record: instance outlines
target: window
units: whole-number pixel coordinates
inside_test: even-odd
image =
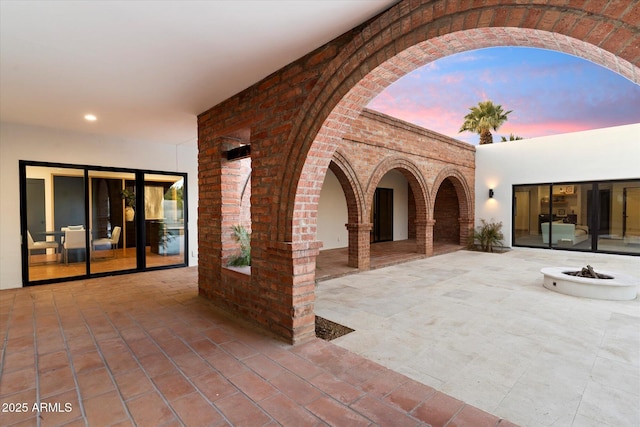
[[[158,268],[185,266],[187,262],[186,217],[186,174],[139,171],[21,161],[20,165],[21,181],[21,223],[23,239],[23,281],[24,285],[50,283],[66,280]]]
[[[633,254],[640,254],[640,179],[631,181],[581,182],[552,184],[528,185],[516,185],[513,189],[513,242],[515,246],[539,247],[575,250]]]

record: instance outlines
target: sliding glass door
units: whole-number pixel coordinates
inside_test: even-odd
[[[86,277],[186,265],[186,175],[68,165],[21,162],[21,217],[23,241],[23,281],[25,285],[47,283]]]
[[[515,246],[540,247],[576,250],[634,254],[640,253],[640,180],[578,183],[574,182],[558,184],[518,185],[513,188],[513,242]]]

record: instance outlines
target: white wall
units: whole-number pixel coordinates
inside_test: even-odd
[[[317,239],[323,242],[322,250],[348,247],[348,232],[345,225],[348,221],[348,213],[345,195],[337,178],[331,170],[327,170],[320,196],[318,210]],[[383,177],[377,187],[394,189],[394,206],[393,210],[394,220],[394,240],[404,240],[408,238],[408,183],[406,179],[400,172],[392,170]]]
[[[526,184],[575,182],[597,180],[640,179],[640,123],[624,126],[514,141],[476,146],[476,156],[475,221],[478,226],[480,219],[502,221],[505,238],[504,244],[510,247],[512,239],[512,185]],[[489,199],[488,191],[492,187],[495,192],[493,199]]]
[[[317,239],[323,242],[322,250],[340,248],[348,246],[348,232],[345,225],[348,221],[348,210],[345,196],[341,186],[335,174],[328,168],[321,191],[318,209],[317,234]]]
[[[189,265],[197,265],[197,202],[198,198],[197,177],[197,146],[179,146],[127,141],[107,136],[69,132],[52,129],[2,123],[0,129],[0,289],[8,289],[22,286],[21,265],[19,194],[19,160],[38,161],[83,165],[130,168],[184,173],[188,173],[189,226]]]

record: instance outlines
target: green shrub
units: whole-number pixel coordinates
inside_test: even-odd
[[[251,234],[241,225],[236,225],[232,227],[232,235],[234,239],[240,244],[240,254],[232,257],[229,261],[228,266],[251,266],[251,253],[250,238]]]
[[[483,219],[481,219],[481,225],[476,228],[473,236],[474,240],[473,242],[474,246],[479,245],[480,249],[485,252],[494,252],[494,247],[502,247],[504,236],[502,230],[502,222],[494,222],[488,223]]]

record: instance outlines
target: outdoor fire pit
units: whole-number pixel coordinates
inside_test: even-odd
[[[639,281],[631,276],[620,273],[607,271],[595,271],[590,265],[584,268],[579,269],[568,267],[550,267],[541,269],[541,272],[544,276],[543,286],[548,289],[568,295],[596,299],[621,301],[628,300],[634,300],[637,296],[637,289]]]

